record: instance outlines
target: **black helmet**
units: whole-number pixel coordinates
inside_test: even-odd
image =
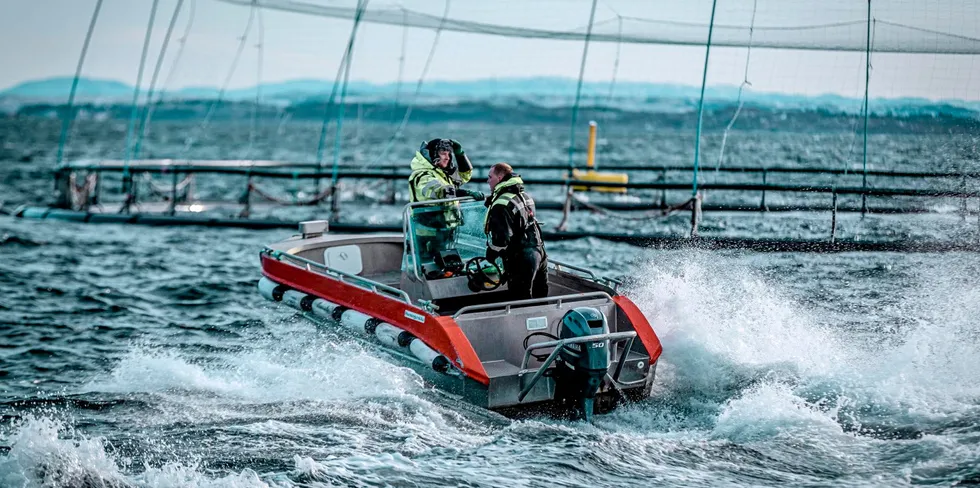
[[[448,151],[451,155],[453,152],[453,145],[449,139],[433,139],[427,143],[427,148],[432,156],[437,156],[440,151]]]
[[[434,162],[438,157],[439,151],[448,151],[450,154],[450,168],[454,168],[453,147],[451,140],[447,139],[433,139],[422,145],[424,150],[420,149],[420,150],[429,162]]]

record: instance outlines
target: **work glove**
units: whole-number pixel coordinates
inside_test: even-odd
[[[480,191],[470,190],[460,188],[456,190],[458,196],[465,196],[472,197],[478,200],[486,200],[486,195]]]
[[[450,138],[450,142],[452,146],[454,155],[458,158],[462,155],[464,154],[464,152],[460,143]]]

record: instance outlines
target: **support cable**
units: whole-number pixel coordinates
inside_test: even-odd
[[[92,14],[87,32],[84,40],[68,97],[66,113],[63,118],[61,132],[59,139],[59,143],[56,155],[56,162],[60,164],[63,161],[64,151],[74,114],[74,102],[81,73],[87,53],[92,35],[100,12],[103,1],[97,0]]]
[[[697,195],[700,157],[701,137],[703,121],[703,116],[704,98],[712,37],[717,3],[717,0],[713,0],[706,49],[702,83],[698,108],[698,116],[696,134],[694,163],[693,172],[692,195]]]
[[[331,199],[333,211],[336,211],[337,199],[336,191],[341,148],[343,123],[345,112],[345,104],[349,80],[350,69],[352,62],[354,43],[355,45],[356,35],[363,13],[366,9],[369,0],[359,0],[358,7],[345,55],[346,60],[344,70],[339,106],[339,112],[335,129],[334,158],[333,163],[331,183]]]
[[[401,47],[399,61],[398,76],[396,85],[396,89],[394,105],[395,109],[400,106],[404,73],[408,35],[408,26],[407,24],[403,27]],[[391,113],[394,114],[394,109]]]
[[[179,16],[184,0],[178,0],[167,29],[156,61],[147,92],[146,98],[140,118],[138,131],[133,152],[134,158],[140,159],[142,150],[142,143],[148,132],[147,116],[150,110],[156,84],[176,22]]]
[[[612,78],[610,84],[607,103],[611,103],[613,99],[615,86],[617,81],[621,55],[622,39],[623,18],[619,13],[614,11],[617,17],[618,25],[617,35],[616,52],[614,61]]]
[[[131,151],[131,147],[130,143],[132,139],[138,112],[138,101],[142,79],[144,69],[153,28],[156,11],[158,6],[159,0],[153,0],[146,30],[138,71],[131,104],[131,111],[125,140],[124,157],[123,184],[123,192],[128,194],[128,182],[130,178],[129,171],[129,162],[133,155]]]
[[[574,151],[575,141],[575,132],[583,82],[584,73],[586,65],[587,57],[595,15],[596,8],[598,0],[593,0],[585,38],[577,85],[575,98],[573,103],[570,130],[570,138],[568,156],[568,178],[572,177]]]
[[[848,147],[847,155],[844,159],[843,164],[843,173],[836,176],[832,186],[836,187],[838,179],[842,176],[848,176],[851,169],[851,162],[857,141],[857,125],[863,118],[867,100],[863,99],[859,112],[854,118],[850,132],[851,137],[851,141]],[[873,24],[870,48],[872,52],[875,46],[876,32]],[[862,60],[862,68],[867,60]]]
[[[446,0],[444,4],[444,10],[439,24],[435,31],[435,35],[422,71],[416,84],[416,87],[411,102],[407,108],[401,122],[396,130],[394,135],[390,138],[377,158],[372,163],[373,166],[386,157],[395,141],[400,138],[412,114],[412,112],[420,94],[424,80],[429,70],[445,24],[450,10],[451,0]]]
[[[329,97],[325,104],[323,114],[322,121],[317,143],[316,157],[317,171],[322,172],[322,166],[325,149],[326,139],[326,133],[330,117],[331,109],[335,103],[336,97],[342,81],[343,74],[350,61],[350,51],[352,50],[353,40],[360,22],[360,17],[363,13],[362,6],[366,8],[366,0],[358,0],[358,11],[361,14],[355,16],[354,22],[351,33],[349,37],[348,44],[337,70]],[[320,178],[316,178],[316,192],[320,192]]]
[[[871,0],[868,0],[867,13],[867,32],[865,76],[864,110],[864,125],[863,138],[862,189],[866,190],[867,184],[867,147],[868,129],[869,107],[868,101],[871,63],[870,55],[871,51],[871,28],[872,24],[871,9]],[[867,211],[867,197],[866,193],[862,193],[862,215]]]
[[[226,92],[242,55],[250,34],[255,15],[255,5],[252,4],[243,34],[239,39],[239,43],[228,72],[220,89],[218,95],[212,102],[198,130],[193,133],[185,140],[185,144],[182,150],[182,155],[186,154],[197,140],[194,134],[201,135],[206,133],[211,119],[216,111],[217,106],[223,101]]]
[[[262,97],[262,79],[264,59],[264,24],[263,13],[261,7],[257,5],[257,0],[253,0],[253,5],[257,6],[258,36],[258,41],[256,45],[257,53],[255,96],[253,106],[251,120],[251,127],[248,147],[246,153],[246,159],[254,159],[253,154],[254,143],[255,143],[258,121],[258,112]]]
[[[151,121],[156,110],[163,102],[167,89],[171,84],[174,74],[175,74],[185,48],[190,31],[194,23],[196,8],[196,0],[190,0],[190,6],[188,16],[188,20],[181,37],[177,41],[179,46],[175,55],[167,76],[158,93],[157,99],[150,104],[143,126],[143,131],[148,132]],[[143,154],[137,154],[136,157],[141,158]]]

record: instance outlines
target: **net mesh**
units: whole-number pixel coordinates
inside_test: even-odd
[[[755,9],[752,0],[718,0],[712,46],[747,47],[753,10],[757,10],[751,43],[754,47],[818,50],[865,51],[867,44],[868,3],[858,1],[831,0],[815,4],[811,2],[760,1]],[[585,40],[586,25],[559,24],[553,11],[583,11],[582,19],[587,19],[590,0],[553,1],[500,0],[479,6],[467,4],[464,12],[450,13],[444,22],[442,14],[443,2],[403,1],[372,1],[363,17],[366,22],[422,28],[510,37],[564,40]],[[977,34],[980,23],[980,6],[972,0],[943,0],[923,2],[881,0],[871,3],[871,18],[875,26],[875,51],[882,52],[948,54],[980,54],[980,38]],[[707,43],[708,25],[712,4],[711,0],[693,0],[682,3],[663,1],[637,2],[622,0],[604,0],[593,27],[591,41],[702,46]],[[257,5],[266,8],[343,19],[354,19],[357,1],[220,0],[244,6]]]

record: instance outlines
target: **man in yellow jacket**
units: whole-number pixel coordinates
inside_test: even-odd
[[[484,195],[480,192],[459,188],[470,180],[473,168],[472,164],[459,143],[450,139],[434,139],[421,144],[411,163],[412,171],[408,179],[411,203],[467,196],[484,199]],[[432,260],[436,254],[451,247],[456,229],[461,222],[458,204],[454,202],[441,206],[438,211],[431,207],[421,207],[416,209],[413,216],[415,235],[420,257]]]

